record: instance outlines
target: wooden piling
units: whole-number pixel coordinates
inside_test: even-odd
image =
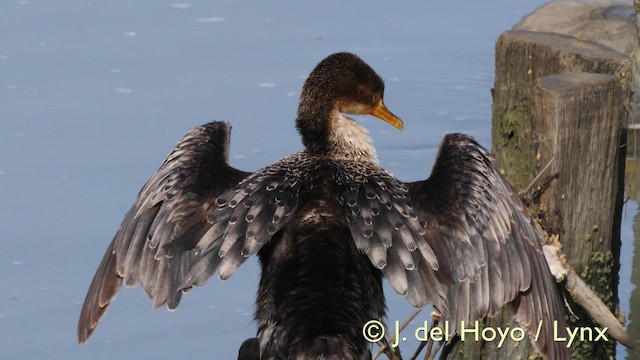
[[[493,93],[492,142],[492,150],[498,164],[515,187],[524,190],[545,164],[534,161],[538,148],[535,124],[532,120],[533,98],[532,93],[537,80],[541,77],[569,72],[585,72],[616,75],[620,81],[624,93],[628,93],[630,86],[630,67],[629,60],[626,56],[604,46],[589,42],[580,41],[571,36],[549,33],[522,31],[508,31],[501,34],[496,44],[496,75]]]
[[[584,73],[566,73],[539,79],[534,90],[534,112],[533,121],[538,125],[540,144],[540,163],[554,159],[549,172],[560,175],[542,195],[536,205],[540,222],[547,232],[559,235],[565,253],[574,269],[614,313],[618,312],[618,301],[617,290],[619,279],[620,226],[624,186],[625,145],[626,133],[624,126],[627,114],[623,105],[629,95],[623,92],[617,77],[613,75]],[[615,355],[614,342],[604,345],[587,339],[573,347],[574,358],[608,358]],[[581,308],[570,302],[573,312],[580,318],[570,317],[569,325],[575,328],[597,327]]]
[[[568,35],[523,31],[509,31],[502,34],[496,43],[496,73],[493,108],[493,151],[499,168],[517,189],[525,190],[544,166],[554,159],[546,175],[559,174],[542,195],[535,198],[531,210],[547,232],[559,235],[569,261],[576,271],[616,314],[618,310],[617,292],[620,242],[620,220],[623,196],[625,123],[627,116],[625,105],[629,98],[630,78],[630,64],[627,56],[598,44],[580,41]],[[528,341],[511,341],[498,348],[497,342],[460,343],[448,358],[460,359],[493,358],[533,358],[535,353]],[[572,359],[605,359],[615,355],[615,343],[584,340],[572,345]],[[571,309],[580,319],[568,315],[570,328],[598,326],[574,303]],[[486,321],[486,326],[504,328],[518,326],[512,319],[513,314],[503,313]]]

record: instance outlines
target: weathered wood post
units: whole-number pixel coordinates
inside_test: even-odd
[[[619,234],[623,190],[624,152],[621,146],[624,141],[623,123],[627,115],[623,106],[629,95],[630,79],[628,57],[598,44],[580,41],[568,35],[523,31],[509,31],[502,34],[496,43],[496,73],[493,108],[493,151],[499,168],[517,189],[525,190],[539,172],[553,159],[549,174],[558,173],[558,177],[531,207],[545,230],[558,235],[571,264],[612,310],[617,314],[618,300],[617,293],[620,239]],[[464,343],[448,358],[530,358],[534,352],[528,341],[511,341],[498,348],[497,342]],[[572,344],[572,359],[608,359],[615,350],[613,342],[605,343],[586,340]],[[486,321],[486,326],[506,328],[518,325],[511,320],[512,314],[504,314]],[[571,308],[581,319],[569,316],[569,326],[597,326],[575,306]]]
[[[559,235],[565,253],[576,271],[614,313],[618,313],[618,301],[617,290],[619,279],[620,224],[624,187],[624,168],[626,152],[624,146],[626,135],[623,125],[627,116],[623,103],[628,95],[623,93],[618,78],[613,75],[582,73],[566,73],[540,78],[534,90],[534,122],[539,125],[540,153],[542,162],[554,159],[549,172],[560,175],[542,195],[537,206],[542,225],[547,232]],[[587,335],[573,349],[573,358],[608,358],[615,354],[613,341],[606,345],[595,341]],[[585,329],[597,326],[580,307],[568,300],[573,312],[578,318],[569,316],[569,325],[574,328]]]

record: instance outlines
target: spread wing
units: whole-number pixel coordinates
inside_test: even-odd
[[[178,289],[197,259],[192,249],[211,227],[207,220],[218,196],[238,183],[249,174],[228,166],[228,150],[231,126],[224,122],[212,122],[192,130],[181,139],[153,177],[144,186],[108,248],[89,288],[80,316],[78,327],[78,338],[81,343],[88,339],[119,290],[123,281],[128,288],[139,283],[156,308],[165,304],[170,308],[175,308],[180,301],[181,293]]]
[[[426,288],[426,292],[438,292],[428,296],[445,300],[435,306],[449,322],[451,331],[459,333],[460,321],[468,323],[487,316],[494,316],[503,305],[510,303],[515,311],[515,319],[531,333],[535,334],[540,321],[542,325],[538,340],[533,342],[537,350],[551,359],[569,359],[569,354],[564,342],[554,342],[552,335],[555,320],[563,337],[565,327],[564,308],[554,279],[549,270],[541,248],[541,237],[532,224],[527,210],[516,192],[500,174],[493,163],[493,158],[473,138],[460,134],[449,134],[444,138],[431,177],[425,181],[407,184],[413,203],[422,219],[426,222],[424,239],[438,258],[438,268],[435,279],[440,284],[432,288]],[[418,267],[418,272],[425,271]]]

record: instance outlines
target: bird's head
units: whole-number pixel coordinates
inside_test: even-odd
[[[403,122],[386,108],[383,101],[384,93],[384,83],[380,76],[366,63],[359,56],[349,53],[344,52],[333,54],[322,60],[311,73],[305,82],[301,95],[299,113],[309,112],[313,113],[337,110],[341,113],[359,115],[372,115],[387,122],[399,130],[403,130]]]

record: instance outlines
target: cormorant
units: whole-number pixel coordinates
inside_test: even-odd
[[[108,248],[89,289],[79,319],[78,338],[81,343],[87,341],[123,282],[129,288],[139,283],[156,308],[164,304],[171,309],[177,306],[184,290],[204,284],[216,271],[225,280],[250,256],[257,254],[263,268],[255,307],[261,353],[277,359],[370,359],[369,345],[361,333],[366,321],[385,318],[382,276],[386,277],[395,290],[417,308],[431,302],[449,325],[450,334],[459,334],[461,321],[468,323],[495,314],[506,303],[513,308],[516,320],[531,333],[543,325],[534,347],[549,359],[569,359],[567,347],[552,337],[554,320],[561,332],[565,330],[564,310],[556,284],[543,255],[539,236],[526,209],[516,192],[499,173],[490,154],[471,137],[457,133],[444,136],[431,176],[422,182],[402,183],[380,166],[367,129],[342,114],[371,114],[402,130],[404,124],[383,105],[384,81],[357,55],[336,52],[320,62],[306,80],[302,90],[296,122],[305,149],[253,173],[236,170],[228,165],[229,123],[214,122],[192,129],[176,146],[154,176],[144,186]]]

